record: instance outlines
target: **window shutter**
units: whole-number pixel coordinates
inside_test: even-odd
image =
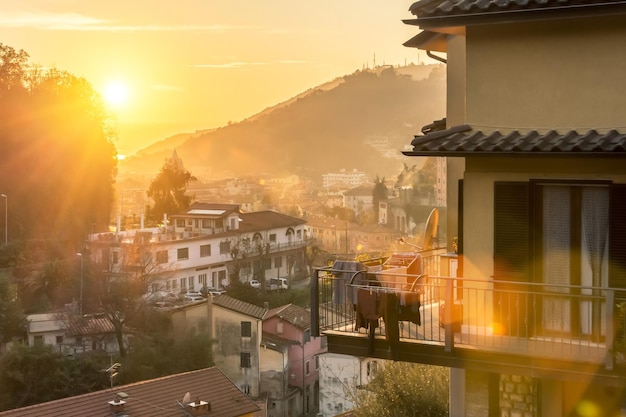
[[[609,224],[609,286],[615,288],[621,288],[626,289],[626,184],[615,184],[611,186],[610,193]],[[618,295],[621,296],[626,296],[626,292]]]
[[[529,183],[523,182],[495,182],[494,187],[494,280],[500,280],[526,282],[530,280],[530,254],[529,250],[530,228]]]

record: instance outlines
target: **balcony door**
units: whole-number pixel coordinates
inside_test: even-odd
[[[537,320],[542,333],[547,335],[576,336],[588,336],[598,342],[604,333],[602,312],[603,308],[602,302],[591,297],[603,295],[601,289],[608,287],[609,185],[537,184],[534,191],[536,215],[535,256],[535,281],[545,284],[542,290],[549,294],[539,297],[539,308]]]

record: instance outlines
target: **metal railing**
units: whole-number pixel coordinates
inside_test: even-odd
[[[330,267],[316,269],[312,278],[313,306],[312,326],[322,333],[337,332],[358,337],[371,337],[440,345],[447,351],[464,348],[581,362],[604,364],[607,369],[612,369],[615,358],[614,342],[617,338],[626,342],[624,315],[625,300],[615,299],[616,289],[606,288],[455,278],[426,274],[396,274],[394,269],[378,270],[350,270],[344,266],[341,270]],[[438,262],[423,256],[422,265],[430,263],[435,271]]]

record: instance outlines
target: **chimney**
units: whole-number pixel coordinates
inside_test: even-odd
[[[197,399],[196,401],[187,404],[186,410],[190,415],[194,417],[207,416],[211,410],[211,403]]]
[[[119,414],[124,412],[125,404],[127,402],[117,396],[116,399],[108,402],[110,410],[111,413],[115,415]]]

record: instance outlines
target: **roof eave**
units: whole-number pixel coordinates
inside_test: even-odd
[[[402,151],[402,154],[406,156],[450,157],[460,157],[464,158],[473,157],[511,157],[554,158],[558,157],[575,158],[626,158],[626,153],[604,152],[525,152],[521,151],[517,152],[509,152],[505,151],[499,152],[473,151],[421,151]]]
[[[467,26],[510,23],[514,23],[526,21],[544,21],[608,16],[622,15],[626,14],[626,1],[559,7],[512,10],[480,11],[472,13],[435,15],[403,20],[405,24],[418,26],[425,30],[435,31],[443,33],[458,33],[459,29]]]

